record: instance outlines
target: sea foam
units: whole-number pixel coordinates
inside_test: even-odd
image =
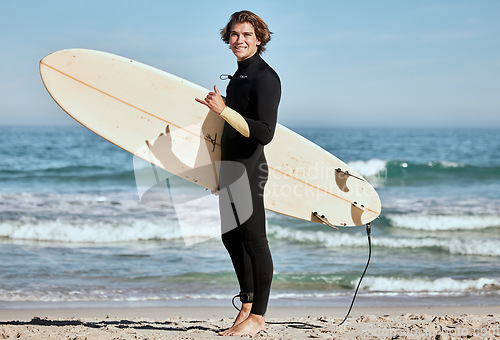
[[[108,243],[153,240],[173,240],[182,238],[182,234],[180,229],[168,224],[155,223],[144,221],[134,221],[128,224],[116,224],[94,221],[81,221],[70,223],[66,221],[46,221],[48,222],[28,223],[0,223],[0,237],[7,238],[13,240],[44,241],[72,243]]]
[[[430,278],[399,278],[377,277],[365,277],[361,284],[361,289],[366,291],[375,292],[389,292],[446,293],[462,293],[468,291],[496,291],[500,290],[500,280],[489,278],[467,279],[456,279],[447,277],[434,279]]]
[[[155,221],[143,221],[137,220],[119,223],[109,223],[92,220],[72,222],[55,220],[51,221],[30,223],[22,222],[0,223],[0,238],[12,240],[56,242],[62,242],[72,244],[84,243],[99,244],[104,244],[124,242],[157,241],[167,241],[184,240],[187,245],[193,244],[218,237],[220,233],[220,227],[216,224],[198,223],[191,225],[185,222],[180,224],[176,219],[160,219]]]
[[[372,236],[372,246],[377,247],[400,249],[408,248],[409,249],[438,248],[450,254],[463,255],[500,256],[500,250],[497,239],[477,237],[456,236],[452,237],[435,237],[431,236],[417,237],[400,237]],[[367,243],[366,236],[361,233],[350,234],[334,231],[325,231],[299,230],[292,228],[287,228],[275,225],[271,225],[269,229],[269,234],[276,239],[280,239],[303,243],[310,243],[329,248],[354,247],[366,247]]]
[[[461,230],[484,229],[491,227],[500,227],[500,216],[491,215],[469,216],[471,215],[459,216],[433,215],[412,214],[396,215],[393,214],[384,216],[389,219],[394,227],[418,230],[428,230],[432,231],[447,230]]]
[[[386,170],[387,161],[382,160],[378,159],[372,159],[368,160],[360,160],[348,162],[347,164],[361,175],[365,177],[376,176],[382,173]]]

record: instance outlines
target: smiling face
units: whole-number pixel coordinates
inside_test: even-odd
[[[258,47],[261,43],[261,41],[257,39],[254,28],[250,23],[244,22],[242,23],[234,23],[231,30],[229,38],[229,45],[233,53],[237,58],[238,61],[242,61],[251,57],[258,51]]]

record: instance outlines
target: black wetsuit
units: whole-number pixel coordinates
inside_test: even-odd
[[[265,314],[268,302],[273,272],[273,264],[266,234],[266,225],[263,194],[268,175],[268,169],[264,152],[264,145],[272,140],[277,122],[277,112],[281,94],[280,79],[274,70],[256,52],[254,56],[238,63],[238,68],[227,87],[226,94],[226,105],[243,116],[248,125],[250,135],[246,138],[226,122],[223,131],[221,143],[221,157],[222,163],[220,177],[221,189],[228,186],[238,175],[231,173],[231,166],[225,166],[225,161],[234,161],[243,165],[249,180],[252,203],[252,215],[246,220],[242,221],[233,205],[233,210],[236,217],[237,227],[232,228],[226,224],[234,223],[234,218],[225,218],[221,212],[221,220],[223,233],[222,240],[231,258],[239,282],[241,295],[246,296],[253,295],[253,303],[251,313],[261,315]],[[241,195],[233,192],[230,199],[236,203]],[[219,204],[228,204],[221,200]],[[244,204],[250,204],[247,200]]]

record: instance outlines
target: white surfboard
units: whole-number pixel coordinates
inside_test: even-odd
[[[69,49],[55,52],[40,60],[40,73],[45,86],[52,97],[70,116],[92,131],[129,152],[155,165],[208,189],[217,189],[220,160],[220,143],[224,121],[221,117],[195,101],[195,98],[204,98],[209,90],[165,72],[132,60],[104,52],[82,49]],[[374,188],[361,176],[343,162],[325,150],[278,123],[273,141],[264,148],[269,168],[269,176],[264,195],[266,209],[282,214],[309,221],[336,226],[355,226],[369,223],[381,214],[381,202]]]

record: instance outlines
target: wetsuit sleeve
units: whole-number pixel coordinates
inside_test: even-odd
[[[243,117],[246,121],[248,125],[250,137],[254,138],[261,144],[266,145],[272,140],[277,122],[278,105],[279,105],[281,94],[281,86],[280,81],[277,75],[271,72],[266,72],[255,79],[254,96],[254,105],[256,105],[256,118],[254,119]]]

